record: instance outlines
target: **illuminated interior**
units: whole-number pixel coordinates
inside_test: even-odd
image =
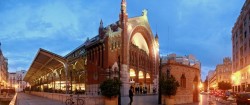
[[[149,79],[150,77],[149,73],[146,73],[146,78]]]
[[[141,49],[144,50],[148,55],[149,53],[149,51],[148,46],[145,39],[144,38],[141,33],[137,33],[133,36],[132,41],[132,43],[137,46]]]
[[[139,79],[143,79],[144,77],[143,72],[141,71],[139,71]]]
[[[41,85],[41,90],[45,90],[43,89],[48,88],[54,89],[53,88],[56,90],[60,90],[60,89],[64,91],[66,91],[66,81],[61,81],[61,83],[60,85],[60,81],[56,81],[54,82],[50,82],[49,84],[45,84]],[[83,83],[73,83],[72,86],[72,90],[77,90],[75,89],[80,90],[85,90],[85,84]],[[55,88],[53,87],[55,84]]]
[[[135,77],[136,76],[135,71],[134,69],[130,69],[130,77]]]

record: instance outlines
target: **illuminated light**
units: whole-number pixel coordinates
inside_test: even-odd
[[[136,75],[134,70],[132,69],[130,69],[130,77],[135,77]]]
[[[149,79],[150,77],[149,73],[146,73],[146,78]]]
[[[142,71],[139,71],[139,79],[140,79],[144,78],[143,73]]]
[[[202,87],[203,89],[203,84],[201,82],[198,87],[201,89]]]
[[[235,79],[235,76],[233,75],[232,74],[231,78],[234,82]]]
[[[65,84],[67,82],[65,81],[61,81],[61,84]],[[60,84],[60,81],[55,81],[56,84]]]
[[[212,87],[214,88],[218,86],[214,84]]]
[[[240,84],[241,80],[241,72],[239,71],[235,73],[234,72],[232,76],[233,84],[238,85]]]
[[[248,100],[250,100],[249,98]]]

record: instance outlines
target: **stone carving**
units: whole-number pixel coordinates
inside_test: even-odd
[[[142,12],[142,16],[147,16],[147,11],[148,13],[147,9],[144,9]]]

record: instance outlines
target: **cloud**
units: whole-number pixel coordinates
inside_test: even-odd
[[[44,48],[53,52],[63,55],[71,51],[83,43],[86,39],[86,37],[92,37],[97,35],[100,18],[103,19],[105,26],[119,20],[120,4],[119,0],[112,1],[96,0],[91,0],[91,2],[84,0],[78,0],[70,1],[66,0],[50,1],[39,0],[33,1],[17,1],[7,0],[9,1],[0,0],[0,41],[2,42],[4,51],[6,51],[5,55],[10,59],[10,69],[28,68],[30,64],[28,61],[32,62],[36,53],[39,48]],[[132,17],[141,15],[141,10],[147,8],[149,11],[148,15],[151,26],[154,32],[155,26],[157,24],[160,46],[160,50],[162,54],[176,53],[179,55],[184,55],[193,54],[202,64],[202,78],[206,75],[207,70],[218,64],[224,56],[231,56],[231,28],[236,20],[244,1],[232,0],[171,0],[149,1],[137,0],[135,1],[127,1],[128,5],[127,6],[129,17]],[[25,64],[21,62],[26,62]]]
[[[19,70],[26,70],[28,69],[30,64],[31,64],[34,54],[33,54],[29,52],[6,52],[5,51],[4,56],[8,58],[8,63],[9,71],[14,72],[12,71]]]
[[[53,39],[59,37],[65,37],[75,39],[79,38],[90,33],[95,33],[90,30],[86,33],[83,29],[89,29],[98,28],[98,24],[93,24],[92,19],[97,16],[98,18],[99,12],[101,8],[90,8],[91,5],[83,4],[85,5],[74,3],[75,6],[70,5],[71,3],[67,4],[66,0],[63,2],[55,1],[53,2],[43,2],[39,6],[35,7],[29,3],[16,3],[20,5],[13,5],[13,7],[1,11],[0,18],[1,16],[0,25],[0,40],[21,40],[45,38],[49,39]],[[96,29],[95,32],[96,34]]]

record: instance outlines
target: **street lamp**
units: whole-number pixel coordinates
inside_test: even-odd
[[[162,99],[161,94],[161,85],[160,81],[162,73],[162,58],[160,58],[159,68],[159,72],[158,85],[158,93],[159,91],[158,96],[158,104],[161,104],[161,97]]]
[[[1,93],[2,81],[0,81],[0,95]]]
[[[20,82],[22,82],[22,75],[20,73],[17,78],[18,80],[17,79],[18,83],[17,91],[20,91]]]
[[[86,79],[85,71],[79,71],[79,75],[80,73],[79,78],[79,91],[82,92],[81,87],[81,76],[84,76],[83,79],[84,80],[82,84],[84,85],[84,91],[85,89],[85,77]]]
[[[118,57],[118,78],[120,81],[120,69],[121,71],[120,66],[120,54]],[[119,90],[118,101],[118,105],[121,105],[121,97],[120,88],[120,84],[119,86]]]

